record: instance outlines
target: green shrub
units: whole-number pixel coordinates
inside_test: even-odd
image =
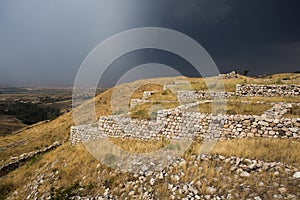
[[[167,149],[172,150],[180,150],[180,148],[181,148],[179,143],[177,142],[175,143],[170,143],[167,147]]]
[[[126,113],[125,112],[125,111],[121,109],[117,109],[119,110],[113,112],[113,115],[118,115]]]
[[[13,183],[1,183],[0,186],[0,200],[2,200],[6,199],[9,193],[14,190],[14,186]]]
[[[78,189],[79,189],[80,186],[78,182],[77,182],[73,184],[66,188],[62,188],[56,189],[52,187],[50,193],[50,199],[53,200],[66,200],[70,199],[75,196],[80,194]]]
[[[116,161],[116,156],[115,155],[110,153],[106,153],[105,155],[104,162],[109,165],[113,165]]]
[[[169,90],[164,90],[162,93],[162,95],[167,95],[169,92]]]
[[[276,80],[275,84],[282,84],[282,80],[281,79],[277,79],[279,80]]]
[[[287,117],[293,118],[297,118],[300,117],[300,106],[294,106],[289,110],[288,111],[285,115]]]
[[[31,158],[28,163],[29,166],[33,165],[35,163],[40,160],[41,160],[41,154],[37,155],[36,155]]]
[[[106,179],[105,179],[103,183],[103,184],[106,188],[111,187],[114,181],[114,177],[110,177]]]
[[[13,115],[14,115],[24,123],[30,125],[36,123],[40,121],[49,120],[53,119],[60,115],[60,111],[56,108],[50,107],[44,107],[36,104],[19,102],[12,102],[14,103],[6,104],[0,104],[0,114]]]
[[[149,113],[146,111],[148,110],[140,109],[136,111],[131,114],[132,119],[133,118],[137,118],[141,119],[144,118],[149,119]]]

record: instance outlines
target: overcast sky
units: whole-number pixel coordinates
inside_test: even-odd
[[[234,69],[241,71],[248,69],[252,75],[282,72],[292,72],[300,70],[300,0],[117,0],[15,0],[0,0],[0,86],[72,86],[76,73],[87,54],[99,43],[112,35],[132,28],[152,26],[170,28],[181,32],[191,37],[200,43],[212,57],[221,72],[226,72]],[[121,57],[108,70],[103,84],[111,80],[115,81],[133,66],[155,62],[171,66],[190,76],[194,75],[188,63],[172,54],[156,50],[147,50],[134,52]]]

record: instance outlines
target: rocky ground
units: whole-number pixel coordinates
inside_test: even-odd
[[[84,191],[88,182],[85,174],[82,174],[82,178],[75,189],[68,194],[71,199],[253,199],[257,200],[262,199],[300,199],[300,171],[296,167],[290,166],[280,162],[267,162],[260,160],[251,159],[236,157],[225,157],[221,155],[192,155],[187,158],[179,157],[174,158],[172,164],[160,171],[142,170],[137,173],[130,173],[125,175],[125,180],[117,184],[113,183],[113,177],[117,177],[124,173],[114,170],[110,171],[111,181],[101,181],[101,163],[97,164],[94,175],[96,191],[95,189],[92,196],[84,195]],[[16,191],[7,199],[13,199],[20,194],[28,194],[26,199],[51,199],[51,190],[48,186],[59,180],[61,175],[58,169],[58,164],[67,167],[68,163],[56,161],[47,165],[47,170],[43,169],[37,169],[35,173],[33,181],[24,185],[21,191]],[[44,193],[39,192],[43,189]]]

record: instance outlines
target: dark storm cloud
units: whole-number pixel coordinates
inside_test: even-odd
[[[299,1],[292,1],[269,0],[261,1],[229,0],[227,1],[190,1],[189,7],[194,4],[194,10],[202,7],[203,11],[194,12],[192,8],[190,14],[185,14],[183,18],[177,13],[175,9],[164,7],[160,10],[162,17],[163,15],[161,24],[168,23],[170,26],[188,34],[194,38],[207,49],[222,71],[227,71],[232,69],[236,69],[242,71],[249,68],[251,74],[271,73],[280,72],[291,72],[299,70],[300,56],[292,56],[298,54],[300,29],[299,23],[300,17],[298,10],[300,6]],[[281,51],[281,47],[288,48],[288,51]],[[180,8],[180,4],[175,7]]]
[[[175,3],[171,0],[166,0],[161,2],[158,8],[161,14],[161,17],[170,17],[177,22],[183,22],[189,24],[197,23],[200,24],[216,24],[225,19],[232,10],[232,7],[226,1],[214,0],[190,0],[183,3]]]
[[[209,52],[222,72],[234,69],[241,71],[249,69],[251,74],[283,72],[290,72],[299,70],[300,56],[300,39],[299,12],[300,2],[296,0],[285,1],[281,0],[248,0],[153,0],[149,1],[131,0],[91,0],[87,1],[71,0],[60,1],[32,0],[23,1],[4,0],[0,2],[0,85],[64,85],[71,86],[81,62],[92,49],[100,42],[112,35],[131,28],[147,26],[159,26],[174,29],[182,32],[197,40]],[[149,62],[156,62],[160,60],[165,64],[188,68],[188,64],[166,54],[136,52],[126,59],[119,59],[125,62],[112,65],[107,76],[118,78],[130,67]],[[191,75],[191,71],[187,70],[187,75]],[[117,69],[121,66],[122,70]]]

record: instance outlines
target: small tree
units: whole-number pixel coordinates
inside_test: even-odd
[[[244,70],[243,75],[246,76],[248,74],[249,70]]]

